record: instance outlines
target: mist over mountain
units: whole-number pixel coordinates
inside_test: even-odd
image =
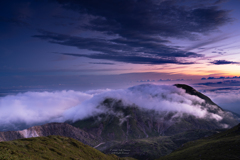
[[[205,90],[203,93],[211,98],[215,103],[220,104],[221,104],[221,107],[227,110],[230,110],[237,113],[238,114],[240,114],[240,110],[239,106],[240,102],[240,88],[238,87],[228,87],[224,88],[220,88],[215,90]]]
[[[164,117],[170,117],[167,122],[175,123],[180,117],[192,116],[198,119],[205,119],[214,122],[217,127],[226,128],[233,126],[235,124],[230,112],[226,112],[216,105],[212,103],[207,102],[197,95],[187,93],[185,89],[169,85],[160,85],[146,84],[131,87],[127,89],[111,90],[105,90],[89,91],[85,93],[81,92],[73,91],[40,92],[29,92],[6,96],[0,98],[0,108],[1,110],[0,115],[1,131],[24,129],[35,125],[39,125],[51,122],[60,122],[71,121],[73,122],[93,117],[98,117],[103,114],[113,115],[118,117],[121,119],[122,123],[127,120],[130,116],[125,114],[119,109],[118,111],[113,108],[114,104],[120,103],[119,107],[123,109],[130,107],[135,108],[137,110],[150,113],[153,112],[152,117],[160,120]]]
[[[89,105],[93,111],[91,116],[89,116],[83,119],[79,119],[80,115],[78,107],[72,108],[67,112],[67,116],[70,121],[69,123],[101,138],[102,141],[117,140],[126,140],[138,138],[144,138],[153,137],[161,135],[171,135],[189,130],[198,129],[211,130],[215,129],[232,127],[238,123],[231,113],[223,110],[213,102],[206,96],[186,85],[165,86],[151,85],[139,85],[123,90],[119,90],[102,93],[91,98],[91,105]]]

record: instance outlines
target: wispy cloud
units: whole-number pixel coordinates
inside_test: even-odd
[[[42,39],[47,40],[51,43],[54,43],[68,46],[72,46],[76,47],[80,49],[87,49],[95,52],[95,53],[89,54],[64,53],[61,54],[79,57],[85,57],[95,59],[99,59],[108,60],[138,64],[163,64],[167,63],[184,64],[192,64],[195,62],[190,62],[186,60],[177,58],[196,57],[202,57],[203,55],[191,52],[187,52],[174,48],[169,47],[165,45],[154,42],[141,42],[137,47],[137,43],[133,45],[132,43],[128,44],[117,43],[117,39],[109,40],[105,39],[89,38],[78,37],[55,33],[54,32],[40,31],[43,35],[38,35],[32,36]],[[97,54],[96,52],[101,52]]]
[[[212,63],[210,64],[221,65],[234,64],[240,64],[240,62],[229,61],[225,60],[216,60],[209,63]]]

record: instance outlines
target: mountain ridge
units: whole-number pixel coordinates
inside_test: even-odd
[[[205,100],[207,104],[208,102],[209,104],[218,106],[222,111],[223,109],[216,104],[208,97],[200,92],[199,92],[192,87],[185,84],[174,84],[175,87],[176,85],[176,87],[184,89],[188,94],[198,96],[200,98]]]

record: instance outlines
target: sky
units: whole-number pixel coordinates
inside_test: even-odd
[[[233,81],[240,76],[240,29],[240,9],[240,0],[130,0],[41,0],[8,0],[10,1],[0,1],[0,96],[4,96],[12,92],[60,90],[73,90],[86,91],[92,89],[116,89],[130,87],[142,83],[183,83],[209,87],[214,85],[213,83],[222,82],[221,86],[226,85],[225,81],[230,81],[231,84],[239,85]]]

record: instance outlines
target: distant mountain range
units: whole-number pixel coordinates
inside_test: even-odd
[[[139,159],[155,159],[168,154],[180,147],[186,142],[209,136],[232,127],[238,124],[236,116],[229,112],[224,110],[216,104],[208,97],[197,91],[193,88],[187,85],[181,84],[177,84],[168,92],[153,90],[159,86],[151,85],[142,85],[133,87],[128,90],[130,94],[135,94],[139,95],[139,100],[145,96],[149,98],[149,104],[151,104],[151,99],[159,99],[165,102],[148,109],[138,106],[141,103],[128,103],[123,99],[114,98],[110,96],[103,99],[99,104],[97,108],[106,110],[108,112],[96,114],[90,117],[81,120],[73,121],[69,120],[64,123],[51,123],[40,126],[36,126],[20,131],[16,131],[0,132],[0,141],[8,141],[16,139],[54,135],[64,136],[73,138],[108,154],[115,154],[121,157],[133,157]],[[183,108],[187,106],[193,108],[186,108],[192,112],[184,112]],[[175,108],[172,110],[161,105],[166,104],[170,107]],[[142,103],[148,104],[148,101]],[[196,114],[193,112],[201,112]],[[122,150],[126,150],[123,154]],[[139,102],[138,99],[134,101]],[[145,93],[146,90],[150,91]],[[177,105],[172,107],[171,105]],[[172,96],[167,95],[172,94]]]

